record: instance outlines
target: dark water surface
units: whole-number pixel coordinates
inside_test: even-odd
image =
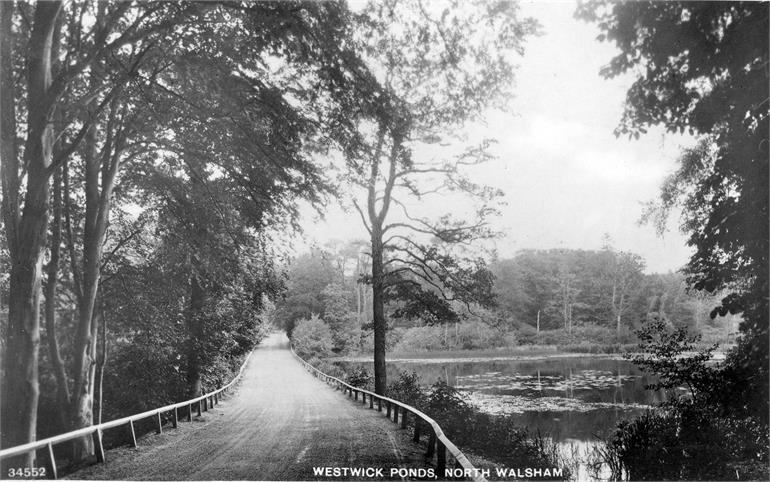
[[[588,442],[607,435],[620,420],[632,417],[663,400],[663,395],[643,388],[654,381],[628,361],[620,359],[591,357],[557,357],[544,359],[432,362],[428,361],[388,362],[388,380],[396,379],[400,371],[417,372],[424,386],[428,386],[440,379],[461,390],[468,400],[488,413],[509,414],[520,420],[520,425],[549,435],[558,441]],[[342,366],[364,366],[371,371],[373,364],[348,362]]]

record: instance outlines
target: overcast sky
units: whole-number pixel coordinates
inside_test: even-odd
[[[594,26],[573,18],[574,2],[522,2],[522,12],[539,20],[543,28],[543,35],[529,40],[517,74],[516,98],[510,100],[514,114],[490,112],[483,133],[500,141],[494,149],[499,158],[472,172],[473,179],[505,190],[507,204],[494,226],[506,234],[495,243],[501,257],[512,257],[517,250],[528,248],[546,249],[555,248],[599,249],[605,232],[610,235],[616,248],[642,255],[646,259],[648,273],[679,269],[689,257],[690,249],[685,246],[685,237],[677,231],[678,220],[675,215],[670,229],[663,238],[657,236],[653,226],[637,226],[644,202],[655,198],[663,179],[674,170],[680,146],[691,144],[691,140],[652,131],[640,140],[616,139],[612,133],[621,116],[626,91],[633,80],[629,77],[605,80],[598,75],[599,70],[616,52],[613,46],[595,41],[598,32]],[[327,212],[325,221],[320,221],[308,211],[302,222],[307,242],[323,244],[329,241],[366,238],[366,231],[357,216],[332,205]],[[299,243],[297,249],[302,250],[305,243]]]

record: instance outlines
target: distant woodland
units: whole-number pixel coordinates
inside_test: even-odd
[[[687,327],[691,333],[705,334],[705,339],[723,343],[733,342],[740,318],[729,315],[714,320],[708,315],[719,297],[688,290],[684,275],[678,273],[648,274],[644,272],[644,261],[640,256],[615,250],[608,245],[600,250],[525,250],[508,259],[494,258],[487,267],[493,274],[494,305],[488,308],[458,303],[455,323],[439,323],[420,317],[403,316],[398,302],[389,303],[389,346],[405,350],[422,350],[480,348],[534,344],[585,345],[631,344],[637,341],[633,332],[654,316],[674,327]],[[361,249],[363,243],[338,244],[304,253],[292,260],[287,269],[288,278],[285,298],[276,304],[275,319],[291,333],[297,323],[314,318],[328,325],[332,352],[343,354],[365,350],[371,343],[371,288],[360,281],[368,270],[367,257]]]

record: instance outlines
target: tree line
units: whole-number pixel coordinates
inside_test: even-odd
[[[671,328],[684,327],[694,334],[703,333],[723,343],[732,343],[740,318],[732,315],[712,320],[709,315],[720,294],[704,294],[687,288],[685,276],[679,273],[644,273],[644,259],[639,255],[617,251],[608,245],[600,250],[523,250],[510,258],[493,258],[487,265],[493,279],[491,290],[495,304],[489,307],[453,305],[458,315],[450,332],[472,329],[462,323],[478,323],[476,337],[486,337],[464,345],[479,348],[498,346],[508,333],[509,344],[548,343],[549,337],[538,339],[535,334],[556,330],[564,344],[581,340],[578,330],[603,329],[604,338],[632,343],[637,340],[634,333],[653,318],[664,320]],[[275,320],[291,335],[297,322],[313,319],[315,324],[325,323],[329,329],[323,337],[328,340],[326,353],[368,352],[372,344],[371,297],[371,286],[366,284],[365,243],[356,241],[345,244],[334,243],[322,248],[316,248],[291,260],[288,266],[285,298],[276,303]],[[420,331],[408,332],[412,328],[452,324],[451,320],[405,316],[404,301],[395,300],[387,305],[389,346],[409,346],[409,336],[419,336]],[[594,344],[607,343],[596,338]]]
[[[507,315],[513,325],[525,323],[539,330],[561,328],[569,332],[574,326],[593,325],[608,328],[620,333],[636,330],[653,314],[666,319],[673,326],[686,326],[696,333],[705,324],[712,324],[709,314],[710,308],[718,299],[717,295],[704,295],[688,289],[683,275],[673,272],[648,274],[644,272],[644,261],[641,256],[626,252],[619,252],[608,246],[600,250],[524,250],[512,258],[493,261],[490,266],[495,276],[495,291],[500,312]]]

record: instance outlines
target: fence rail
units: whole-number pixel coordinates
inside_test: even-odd
[[[291,352],[307,370],[317,377],[341,390],[357,401],[360,395],[365,406],[368,398],[369,409],[374,409],[375,400],[377,404],[377,411],[382,412],[384,406],[389,419],[395,423],[399,423],[399,412],[401,412],[400,427],[406,430],[409,414],[413,418],[414,428],[413,442],[419,442],[424,423],[429,438],[426,459],[436,458],[436,476],[440,479],[444,479],[445,470],[448,466],[447,453],[454,462],[454,468],[461,469],[463,474],[468,474],[470,479],[476,482],[486,482],[486,480],[461,451],[446,436],[436,421],[416,408],[396,400],[351,385],[339,379],[322,372],[303,359],[294,351],[292,346]]]
[[[134,422],[154,416],[157,422],[157,433],[162,433],[163,427],[162,414],[167,413],[171,414],[172,427],[176,428],[179,420],[179,409],[187,407],[186,416],[188,421],[192,421],[192,414],[195,409],[198,416],[218,404],[222,394],[226,393],[240,379],[252,353],[250,352],[241,366],[237,375],[225,386],[195,398],[114,420],[68,432],[29,443],[0,450],[0,460],[34,451],[44,450],[48,475],[57,479],[57,466],[53,446],[60,443],[91,435],[94,442],[94,449],[97,462],[101,463],[105,461],[102,435],[105,430],[124,426],[128,429],[131,444],[135,447],[137,446]]]

